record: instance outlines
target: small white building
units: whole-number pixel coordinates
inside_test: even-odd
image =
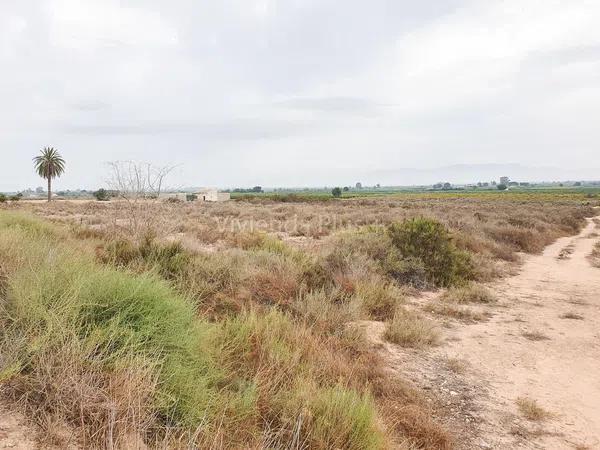
[[[211,188],[207,188],[195,193],[198,201],[215,202],[221,202],[230,200],[230,192],[220,192],[216,189]]]

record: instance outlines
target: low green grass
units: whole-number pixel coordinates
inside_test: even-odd
[[[173,439],[185,446],[212,447],[217,442],[224,448],[266,445],[279,448],[292,446],[318,448],[376,449],[384,447],[387,437],[378,423],[376,408],[367,388],[358,389],[362,382],[352,381],[348,374],[353,371],[312,329],[293,320],[288,314],[275,310],[265,315],[246,310],[232,318],[213,323],[199,316],[195,304],[179,294],[153,271],[138,274],[94,261],[94,242],[73,240],[60,229],[23,215],[0,212],[0,257],[3,277],[0,381],[6,393],[28,406],[32,417],[43,423],[51,423],[56,419],[78,429],[86,445],[121,447],[133,434],[151,444],[175,445]],[[159,265],[180,253],[151,250],[147,257]]]

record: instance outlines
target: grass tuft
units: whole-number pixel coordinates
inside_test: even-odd
[[[546,335],[543,333],[539,331],[527,331],[522,333],[522,336],[532,341],[540,341],[549,340],[550,338]]]
[[[538,405],[537,401],[530,399],[526,397],[521,397],[516,400],[516,403],[520,413],[528,420],[537,422],[546,420],[552,417],[552,414],[543,408]]]
[[[572,312],[567,312],[561,315],[560,314],[560,318],[565,319],[580,320],[584,320],[584,318],[582,315]]]
[[[463,286],[451,287],[440,297],[442,301],[455,303],[459,304],[474,303],[488,304],[497,302],[495,295],[490,292],[490,290],[481,285],[473,283],[470,283]]]
[[[467,322],[478,322],[485,319],[485,315],[482,313],[468,308],[455,306],[451,304],[437,303],[432,303],[425,307],[426,310],[438,315],[450,317]]]
[[[438,344],[440,337],[439,332],[435,327],[432,322],[415,313],[399,307],[392,319],[386,322],[384,337],[389,342],[406,347],[419,347]]]

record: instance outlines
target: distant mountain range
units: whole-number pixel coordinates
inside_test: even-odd
[[[463,184],[497,180],[503,176],[507,176],[514,181],[543,182],[560,181],[584,181],[600,180],[600,168],[569,169],[554,167],[534,167],[517,164],[457,164],[431,169],[418,169],[404,168],[372,171],[364,174],[363,183],[370,184],[378,183],[385,185],[405,186],[414,185],[428,185],[440,182],[448,182],[456,184]]]

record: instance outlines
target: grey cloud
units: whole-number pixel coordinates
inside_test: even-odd
[[[600,62],[600,45],[588,45],[584,46],[575,46],[553,50],[545,51],[535,51],[530,54],[523,64],[526,66],[555,66],[583,62]]]
[[[304,110],[312,110],[328,112],[344,112],[353,113],[372,114],[376,112],[377,108],[381,106],[371,100],[362,98],[346,97],[315,97],[311,98],[293,98],[277,102],[274,105],[286,108]]]
[[[207,140],[224,140],[228,141],[245,140],[277,139],[301,135],[310,129],[318,126],[315,122],[307,121],[268,120],[264,119],[258,120],[247,120],[239,119],[216,123],[184,122],[142,122],[127,124],[72,124],[64,127],[65,131],[72,134],[96,136],[142,135],[185,134],[193,135],[194,139]]]
[[[4,67],[0,108],[1,190],[39,184],[30,166],[31,158],[45,144],[57,147],[68,159],[68,171],[57,183],[58,188],[94,187],[101,177],[99,160],[136,158],[181,163],[191,167],[186,184],[236,185],[243,182],[260,184],[350,182],[344,178],[359,169],[376,171],[392,167],[448,166],[459,162],[538,164],[561,167],[596,159],[600,130],[596,122],[600,112],[600,30],[592,19],[600,14],[599,2],[553,2],[541,6],[536,0],[443,0],[423,3],[412,0],[278,0],[169,1],[155,0],[50,0],[42,2],[0,2],[0,63]]]
[[[72,105],[75,110],[86,112],[105,110],[110,108],[110,104],[102,101],[94,100],[87,100],[89,101],[82,100]]]

